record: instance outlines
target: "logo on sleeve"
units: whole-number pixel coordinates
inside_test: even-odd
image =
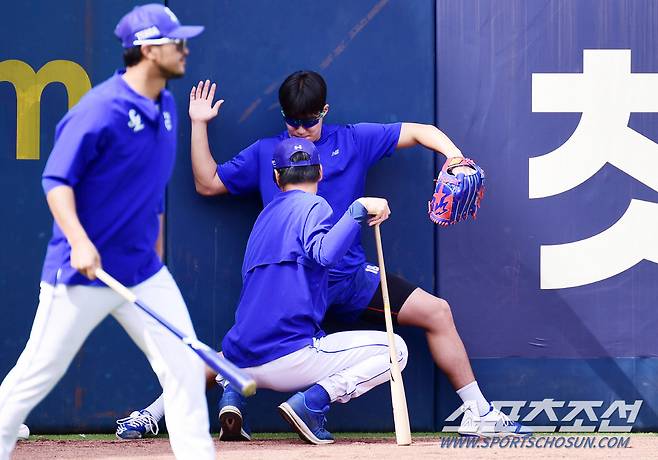
[[[131,109],[128,114],[129,118],[128,127],[132,129],[135,133],[140,131],[144,129],[144,125],[139,114],[135,109]]]
[[[331,157],[339,155],[339,149],[335,149],[335,150],[331,152],[331,156],[333,156]]]
[[[165,128],[169,131],[171,131],[173,127],[172,122],[171,116],[170,112],[164,110],[163,115]]]

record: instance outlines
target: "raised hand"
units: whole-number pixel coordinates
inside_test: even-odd
[[[219,109],[225,100],[218,100],[213,105],[213,100],[215,95],[216,87],[215,83],[210,84],[210,80],[200,81],[197,86],[192,87],[190,95],[189,110],[189,115],[192,122],[208,122],[218,115]]]

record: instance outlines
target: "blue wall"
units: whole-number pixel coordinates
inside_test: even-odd
[[[276,102],[277,85],[292,71],[304,68],[318,69],[328,81],[331,123],[411,121],[436,123],[487,170],[488,191],[478,220],[440,231],[426,217],[426,205],[441,158],[422,148],[404,150],[377,165],[368,177],[368,193],[388,198],[394,216],[382,229],[388,269],[449,300],[484,393],[494,400],[545,399],[646,400],[635,427],[658,427],[654,396],[644,390],[656,373],[656,313],[655,264],[646,261],[608,280],[569,289],[540,290],[539,246],[579,240],[606,229],[622,215],[630,199],[656,200],[655,191],[609,165],[576,189],[549,198],[529,199],[528,160],[557,148],[572,134],[581,117],[576,113],[532,113],[532,73],[583,72],[583,49],[632,49],[632,72],[658,72],[655,44],[656,8],[651,1],[472,1],[450,0],[407,2],[388,0],[313,2],[283,8],[284,3],[259,0],[249,2],[202,0],[193,3],[171,0],[167,3],[185,23],[206,25],[204,34],[190,42],[187,77],[169,84],[177,98],[181,123],[178,161],[167,195],[167,261],[185,296],[200,338],[216,348],[231,324],[240,288],[240,265],[249,230],[261,206],[258,197],[201,198],[194,190],[189,159],[189,127],[186,98],[191,86],[200,79],[216,80],[225,103],[210,127],[210,141],[216,161],[225,161],[256,139],[283,129]],[[40,267],[52,223],[40,189],[40,174],[52,144],[54,126],[66,109],[66,94],[61,84],[48,85],[42,94],[40,160],[16,160],[16,97],[11,83],[0,82],[0,191],[7,198],[0,202],[5,244],[0,257],[0,308],[5,319],[0,326],[0,376],[10,370],[25,344],[36,307]],[[149,403],[160,389],[143,356],[111,318],[92,334],[64,379],[27,420],[35,432],[111,431],[114,419]],[[120,49],[112,33],[117,20],[137,2],[125,0],[50,2],[33,0],[5,6],[0,36],[8,45],[0,53],[0,61],[18,58],[37,70],[47,62],[61,58],[79,63],[96,85],[121,65]],[[459,405],[452,389],[432,363],[421,331],[401,329],[412,353],[404,374],[413,430],[436,430]],[[393,430],[388,386],[384,385],[361,398],[332,410],[331,425],[335,430]],[[286,396],[263,390],[250,402],[255,430],[286,430],[274,409]],[[658,138],[654,114],[632,114],[630,126],[650,138]],[[374,256],[371,234],[364,232],[365,248]],[[215,415],[216,393],[209,392],[210,413]]]
[[[334,124],[361,121],[385,122],[407,120],[432,123],[434,118],[434,5],[430,2],[418,2],[413,7],[401,2],[326,2],[284,10],[279,3],[263,0],[250,3],[250,9],[259,14],[247,15],[232,2],[202,1],[191,11],[184,2],[175,0],[169,4],[184,22],[194,23],[196,10],[207,11],[204,34],[192,42],[186,77],[170,85],[177,94],[187,94],[191,86],[200,79],[209,78],[218,82],[220,97],[226,100],[217,119],[210,124],[210,141],[216,161],[226,161],[260,137],[272,135],[284,129],[277,102],[277,88],[288,73],[305,68],[319,69],[328,82],[330,111],[326,121]],[[180,147],[176,172],[168,193],[167,247],[170,266],[192,308],[198,334],[217,346],[232,323],[241,284],[240,267],[250,228],[261,206],[259,197],[240,197],[202,198],[194,192],[189,156],[189,124],[184,123],[180,132]],[[411,149],[381,163],[369,177],[368,193],[387,197],[396,216],[382,228],[388,271],[402,273],[429,291],[433,288],[434,257],[432,250],[434,227],[426,217],[426,203],[424,197],[410,207],[407,193],[422,197],[431,192],[435,156],[420,149]],[[415,352],[405,373],[416,389],[409,392],[409,405],[418,428],[432,429],[434,417],[433,405],[427,403],[427,396],[434,394],[434,369],[420,331],[404,331]],[[384,386],[368,396],[332,411],[332,425],[348,429],[392,429],[389,389]],[[263,417],[253,420],[254,429],[287,429],[275,409],[286,396],[263,390],[250,404]],[[404,194],[389,179],[397,175],[415,178],[405,182]],[[312,24],[312,38],[305,37],[297,31],[296,24]],[[178,97],[179,111],[185,113],[188,105],[184,97]],[[372,249],[373,234],[364,231],[364,243]],[[410,241],[402,236],[414,227],[414,239]]]
[[[453,302],[457,324],[480,377],[481,384],[492,399],[632,400],[645,400],[636,426],[656,427],[658,423],[654,408],[658,402],[646,376],[655,374],[658,343],[655,331],[658,319],[656,312],[658,265],[646,260],[621,273],[597,282],[560,289],[541,289],[540,246],[574,242],[599,234],[617,222],[634,198],[656,203],[657,193],[643,182],[608,163],[576,188],[544,198],[530,198],[529,158],[544,156],[566,142],[584,118],[566,108],[548,114],[533,110],[533,74],[583,73],[583,50],[630,50],[632,73],[658,73],[656,46],[656,3],[648,1],[445,1],[437,1],[437,99],[438,123],[467,152],[473,152],[488,173],[488,191],[478,221],[440,232],[436,243],[440,256],[436,278],[441,294]],[[657,152],[658,130],[654,113],[631,113],[628,126],[647,138]],[[631,252],[639,244],[630,232],[619,246],[603,247],[604,264],[615,266],[617,250]],[[582,149],[566,160],[559,175],[572,176],[581,155],[604,156],[606,151]],[[623,156],[630,161],[641,162],[634,147],[622,144]],[[444,419],[456,403],[439,406],[439,419]],[[621,91],[599,93],[596,98],[614,100]],[[608,136],[608,128],[591,130],[593,139]],[[587,263],[573,255],[572,264]],[[651,244],[639,250],[651,254]],[[653,165],[643,165],[656,175]],[[651,225],[651,215],[646,215],[646,225]]]

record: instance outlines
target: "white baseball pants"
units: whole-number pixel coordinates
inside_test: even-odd
[[[390,379],[390,363],[386,332],[364,330],[334,333],[313,341],[311,345],[260,366],[243,369],[256,380],[258,387],[284,392],[304,390],[317,382],[328,392],[332,402],[346,403],[351,399],[359,396]],[[402,338],[395,335],[398,360],[401,370],[406,366],[408,355],[407,346]]]
[[[209,424],[205,394],[204,364],[186,345],[135,305],[129,304],[109,288],[81,286],[51,285],[42,282],[37,311],[28,342],[17,363],[0,385],[0,460],[8,460],[15,444],[18,428],[33,408],[43,399],[62,377],[76,354],[91,331],[108,315],[112,314],[147,357],[163,388],[165,409],[169,415],[167,423],[172,449],[177,459],[215,459],[214,446],[209,433]],[[133,292],[160,315],[184,332],[196,337],[185,303],[175,282],[164,266],[158,273],[133,288]]]

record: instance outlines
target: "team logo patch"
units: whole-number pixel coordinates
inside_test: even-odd
[[[132,129],[135,133],[140,131],[144,129],[144,125],[140,116],[135,109],[131,109],[128,113],[129,118],[128,127]]]
[[[163,114],[165,128],[169,131],[171,131],[173,127],[172,122],[171,115],[168,111],[164,111]]]
[[[446,190],[446,185],[442,184],[439,190],[434,195],[434,200],[428,203],[428,211],[435,214],[439,219],[450,220],[450,211],[452,208],[453,194]],[[482,196],[478,195],[478,200],[480,200]]]

